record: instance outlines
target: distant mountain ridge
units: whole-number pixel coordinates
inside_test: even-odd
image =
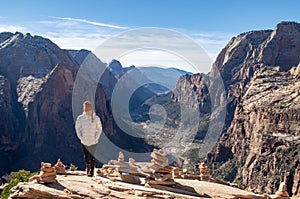
[[[143,67],[137,67],[133,65],[129,67],[123,67],[119,61],[114,59],[109,63],[108,67],[111,72],[118,78],[121,78],[121,76],[129,71],[134,68],[134,69],[139,71],[139,75],[133,77],[134,79],[139,78],[144,78],[146,83],[146,81],[151,81],[152,83],[157,85],[155,89],[153,86],[146,86],[151,90],[157,93],[169,91],[174,89],[177,82],[180,76],[182,76],[186,74],[192,74],[191,72],[187,72],[183,70],[175,68],[164,68],[151,66]]]
[[[139,76],[132,77],[133,79],[138,78],[144,78],[145,80],[153,82],[157,86],[153,85],[147,85],[147,87],[151,90],[156,93],[163,93],[170,90],[174,89],[177,82],[180,76],[187,74],[191,75],[193,73],[176,68],[164,68],[151,66],[147,67],[137,67],[133,65],[128,67],[123,67],[119,60],[113,59],[107,66],[109,71],[118,79],[122,77],[121,76],[129,71],[134,68],[141,72],[140,73]],[[84,60],[84,59],[92,52],[87,50],[81,49],[83,50],[68,50],[69,54],[70,53],[77,63],[81,64]]]
[[[147,66],[149,67],[138,67],[139,70],[150,80],[157,84],[158,84],[162,85],[171,90],[173,90],[174,89],[179,78],[179,77],[187,74],[191,75],[192,74],[191,72],[187,72],[183,70],[175,68],[163,68],[151,66]]]

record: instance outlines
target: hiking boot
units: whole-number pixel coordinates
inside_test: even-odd
[[[89,177],[90,171],[91,173],[91,168],[90,164],[86,164],[87,177],[88,175]]]

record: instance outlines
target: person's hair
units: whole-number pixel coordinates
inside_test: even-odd
[[[87,101],[84,102],[83,105],[84,112],[91,111],[92,113],[91,115],[92,119],[92,123],[94,121],[93,110],[93,106],[91,102],[87,100]]]

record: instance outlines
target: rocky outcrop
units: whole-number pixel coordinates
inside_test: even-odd
[[[182,104],[186,104],[190,108],[195,110],[199,110],[202,113],[210,113],[211,104],[208,87],[209,87],[208,80],[205,74],[196,74],[194,75],[185,75],[180,77],[173,92],[172,100],[175,102],[179,102]]]
[[[68,199],[95,198],[173,198],[188,199],[205,198],[226,199],[239,198],[244,199],[248,198],[261,199],[266,199],[266,197],[235,188],[214,183],[200,181],[195,184],[195,180],[175,179],[177,185],[180,189],[159,185],[150,185],[156,188],[146,187],[117,181],[117,183],[106,178],[100,177],[90,178],[86,176],[74,175],[56,175],[57,183],[43,185],[35,182],[24,183],[20,183],[12,189],[12,193],[10,198],[26,198],[30,199],[41,198],[41,199],[48,198]]]
[[[91,52],[91,51],[83,49],[79,50],[68,50],[69,54],[74,58],[75,62],[77,62],[79,65],[82,64],[85,59]]]
[[[258,192],[275,193],[276,189],[281,181],[285,181],[289,195],[297,195],[299,188],[299,149],[300,145],[299,122],[300,115],[299,104],[300,97],[299,88],[299,78],[297,70],[297,66],[300,60],[299,52],[300,44],[300,24],[292,22],[282,22],[272,31],[258,31],[245,33],[233,38],[221,52],[214,64],[219,70],[224,81],[227,95],[227,119],[225,125],[229,127],[221,137],[215,149],[207,155],[208,162],[213,165],[214,176],[221,176],[228,180],[234,180],[240,184]]]
[[[1,33],[0,36],[0,101],[0,112],[7,117],[0,118],[0,141],[1,145],[0,150],[0,174],[21,168],[32,170],[38,170],[39,165],[34,162],[41,162],[45,160],[53,162],[59,157],[63,158],[66,164],[74,163],[78,166],[82,168],[84,164],[83,156],[80,144],[75,132],[72,108],[72,101],[74,84],[81,62],[85,61],[91,71],[87,73],[82,74],[86,85],[95,87],[95,92],[89,100],[95,99],[95,105],[96,113],[100,116],[104,131],[109,138],[117,145],[124,149],[133,147],[139,150],[144,150],[145,142],[141,139],[136,139],[128,135],[118,128],[113,119],[111,114],[110,97],[117,80],[100,60],[94,55],[88,51],[71,51],[63,50],[49,40],[35,35],[16,33]],[[79,86],[78,95],[82,102],[92,95],[87,87]],[[94,79],[99,72],[104,69],[105,70],[100,80]],[[82,112],[75,112],[75,117]],[[82,110],[81,103],[80,110]]]
[[[0,54],[1,56],[0,63],[1,85],[1,103],[0,112],[5,116],[0,120],[1,124],[0,138],[1,144],[1,160],[0,173],[8,172],[12,170],[16,170],[21,167],[33,170],[37,170],[39,165],[33,163],[45,160],[52,161],[60,156],[65,159],[68,164],[74,162],[83,163],[80,144],[74,129],[74,123],[72,113],[72,93],[75,76],[79,66],[72,58],[67,51],[62,50],[56,45],[49,40],[38,36],[24,35],[22,33],[8,34],[1,34]],[[101,112],[100,116],[104,120],[108,113],[105,96],[103,89],[99,86],[96,96],[97,102],[97,111]],[[112,120],[108,120],[103,124],[105,129],[112,129]]]
[[[297,66],[300,61],[300,57],[296,55],[300,52],[300,38],[299,34],[300,30],[300,26],[299,23],[293,22],[281,22],[276,26],[274,30],[264,43],[259,47],[258,61],[270,66],[280,66],[281,69],[287,71],[293,66]]]
[[[3,75],[12,81],[12,86],[16,87],[17,81],[20,77],[25,77],[31,75],[35,77],[43,77],[47,75],[56,65],[62,61],[66,61],[66,57],[68,54],[64,53],[57,45],[53,43],[49,40],[38,36],[32,36],[29,34],[22,35],[24,34],[18,32],[5,39],[0,45],[0,56],[1,54],[0,66],[2,75]],[[18,57],[18,60],[13,58]]]
[[[274,192],[279,182],[285,180],[290,182],[287,186],[291,195],[293,186],[299,187],[298,182],[294,184],[293,179],[298,178],[300,166],[297,160],[299,159],[300,136],[299,131],[300,126],[298,121],[300,117],[299,110],[300,95],[299,90],[299,79],[295,79],[290,76],[290,72],[280,72],[278,67],[272,67],[270,68],[265,68],[256,72],[252,80],[246,93],[243,97],[241,102],[236,109],[234,119],[226,134],[222,136],[216,150],[216,154],[213,158],[215,162],[225,162],[223,168],[229,166],[237,168],[235,179],[240,179],[242,183],[260,192],[265,191],[270,193]]]
[[[38,160],[39,161],[46,157],[54,158],[64,150],[69,153],[74,150],[72,146],[76,148],[80,146],[73,129],[73,120],[71,110],[71,97],[74,78],[79,67],[72,59],[68,53],[60,48],[49,40],[38,36],[24,35],[20,33],[10,34],[4,39],[0,45],[0,52],[1,56],[0,63],[0,70],[2,75],[6,78],[10,88],[5,94],[11,97],[9,101],[11,109],[14,113],[16,118],[22,122],[15,122],[15,118],[9,118],[11,129],[4,129],[1,144],[8,143],[12,145],[16,142],[15,153],[7,151],[5,155],[12,157],[7,161],[1,161],[1,168],[4,170],[0,173],[18,169],[21,166],[27,169],[38,169],[39,165],[33,165],[32,161]],[[72,157],[67,161],[81,160],[80,156]],[[64,143],[70,138],[71,148],[65,146],[70,143]],[[3,110],[7,116],[9,113],[7,108]],[[21,107],[18,112],[16,107]],[[63,139],[66,135],[68,139]],[[70,156],[65,153],[65,157]],[[65,129],[69,129],[67,133]],[[7,166],[2,165],[7,163]]]
[[[112,73],[114,75],[117,77],[119,77],[123,75],[124,73],[124,69],[121,64],[118,60],[113,59],[109,64],[108,67],[109,69]]]
[[[13,36],[13,33],[9,32],[4,32],[0,33],[0,44],[7,40],[8,39]]]

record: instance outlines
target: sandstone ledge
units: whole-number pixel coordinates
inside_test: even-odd
[[[122,182],[118,180],[114,182],[107,178],[97,177],[90,178],[82,175],[57,175],[57,182],[52,184],[45,185],[35,182],[21,183],[13,188],[13,192],[10,198],[26,198],[30,199],[37,198],[44,199],[48,198],[69,199],[92,198],[90,199],[103,198],[170,198],[221,198],[225,199],[244,198],[256,199],[265,198],[264,196],[256,194],[235,188],[219,184],[195,180],[181,179],[175,179],[184,194],[176,193],[173,191],[180,192],[179,189],[162,186],[157,186],[156,189],[147,187],[143,185],[135,185]],[[144,182],[143,177],[140,181]]]

